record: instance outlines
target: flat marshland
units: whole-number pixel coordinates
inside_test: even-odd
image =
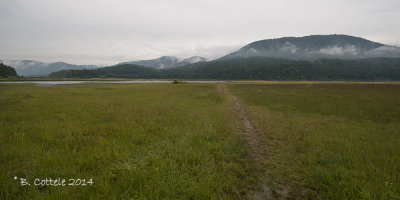
[[[264,151],[261,170],[252,158],[250,148],[243,135],[243,128],[239,113],[235,110],[229,95],[221,91],[219,84],[95,84],[40,86],[29,84],[0,84],[0,195],[2,199],[245,199],[251,193],[260,189],[258,179],[265,179],[275,197],[323,199],[399,199],[400,189],[400,84],[316,83],[271,83],[255,82],[224,84],[228,93],[237,97],[255,128]],[[85,186],[36,186],[32,183],[37,178],[93,179],[93,184]],[[21,186],[19,178],[26,178],[31,186]]]
[[[174,85],[170,84],[92,85],[71,85],[44,87],[32,85],[15,85],[0,85],[0,97],[1,107],[0,118],[1,198],[6,199],[22,199],[26,198],[49,199],[134,199],[142,198],[149,199],[218,199],[241,198],[247,191],[252,178],[248,176],[251,164],[248,164],[245,145],[242,141],[240,131],[235,128],[231,121],[235,121],[235,115],[228,105],[226,97],[217,92],[215,85],[195,84]],[[58,178],[93,179],[94,184],[85,186],[48,186],[42,187],[32,185],[35,178]],[[13,179],[14,176],[25,178],[31,182],[31,186],[20,186],[19,182]]]
[[[265,158],[266,175],[271,181],[270,183],[275,190],[284,190],[290,197],[318,199],[399,199],[400,189],[400,84],[341,83],[331,84],[323,83],[319,84],[307,83],[302,84],[288,83],[284,84],[274,83],[272,84],[229,84],[230,91],[240,99],[245,106],[250,118],[256,127],[266,149]]]

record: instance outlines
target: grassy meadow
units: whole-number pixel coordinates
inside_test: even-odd
[[[400,84],[378,83],[256,82],[234,82],[225,84],[229,93],[237,97],[259,135],[260,142],[265,149],[261,167],[252,159],[250,147],[243,135],[243,127],[239,114],[235,109],[229,96],[216,84],[89,84],[44,86],[29,84],[0,84],[0,199],[245,199],[259,188],[259,178],[267,180],[275,197],[283,194],[290,199],[400,199]],[[83,186],[34,186],[35,178],[91,179],[94,184]],[[32,185],[22,187],[18,178],[26,178]]]
[[[268,84],[258,83],[228,84],[229,91],[238,97],[246,109],[250,119],[260,133],[266,152],[264,165],[266,169],[265,177],[270,180],[274,191],[286,190],[288,197],[302,199],[400,199],[400,84],[336,83],[275,83]]]
[[[226,97],[218,92],[216,85],[206,84],[99,84],[52,86],[39,86],[27,84],[0,84],[0,172],[0,199],[242,199],[248,192],[251,184],[254,180],[252,165],[240,132],[232,122],[237,120],[238,116],[230,106]],[[92,179],[94,184],[85,186],[33,186],[34,178],[60,178],[71,179]],[[14,176],[27,179],[31,186],[21,186],[19,180],[14,180]]]

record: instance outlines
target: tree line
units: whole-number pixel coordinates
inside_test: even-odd
[[[236,58],[225,60],[217,60],[192,64],[168,69],[162,69],[158,70],[147,67],[129,64],[108,67],[91,70],[64,70],[52,73],[49,77],[64,78],[140,78],[146,79],[148,78],[167,79],[208,79],[231,80],[335,80],[372,81],[377,80],[400,81],[400,58],[373,58],[349,60],[337,59],[299,60],[293,60],[276,58],[256,57],[251,58]]]

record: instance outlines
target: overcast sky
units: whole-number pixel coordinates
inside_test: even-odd
[[[0,60],[15,59],[31,59],[48,62],[61,61],[76,64],[94,64],[107,65],[125,61],[154,58],[166,55],[185,57],[196,55],[212,59],[222,56],[251,42],[259,40],[287,36],[301,36],[317,34],[345,34],[362,37],[385,44],[400,45],[400,0],[245,0],[0,0]]]

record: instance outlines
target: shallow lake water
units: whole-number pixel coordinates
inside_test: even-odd
[[[162,83],[172,83],[172,81],[162,80],[130,80],[126,81],[7,81],[1,82],[0,80],[0,84],[15,84],[32,83],[40,85],[61,85],[80,84],[106,84],[104,83],[111,84],[141,84]],[[226,81],[185,81],[183,82],[192,83],[222,83]]]

